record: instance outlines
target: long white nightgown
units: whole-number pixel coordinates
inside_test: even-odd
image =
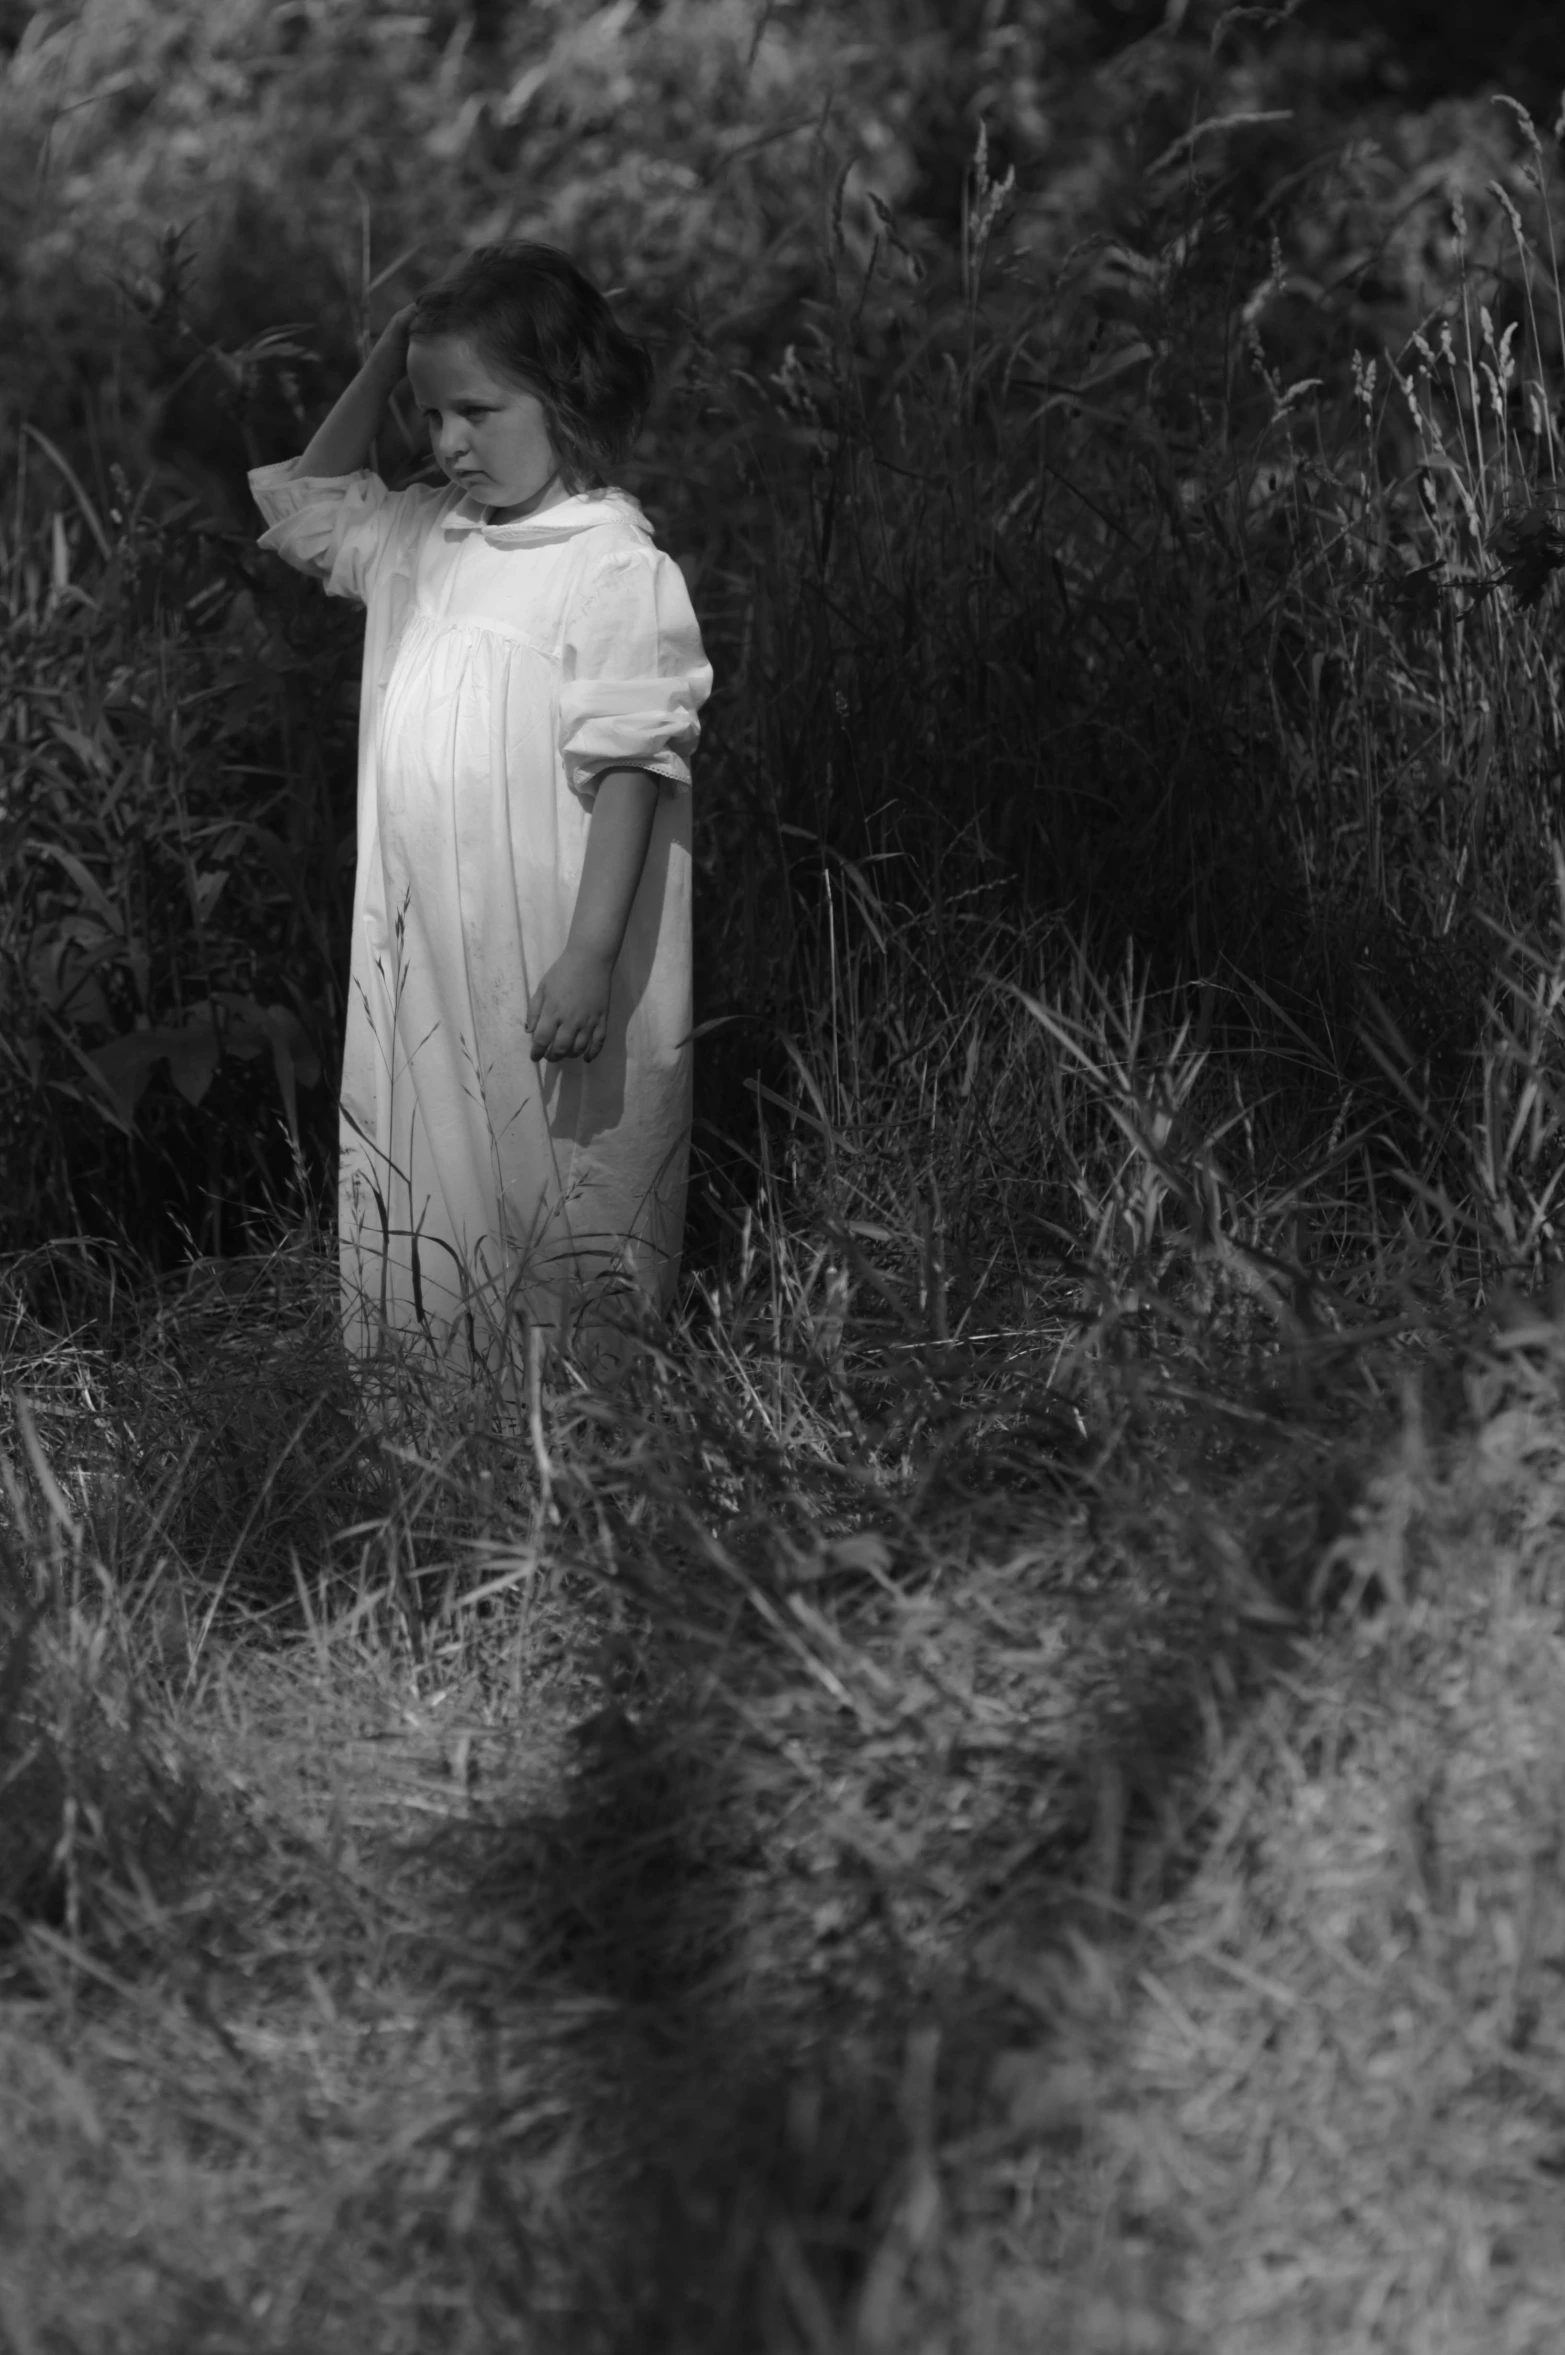
[[[339,1235],[348,1339],[364,1355],[385,1335],[419,1337],[460,1363],[495,1363],[521,1321],[558,1331],[598,1320],[616,1290],[666,1305],[681,1251],[691,1110],[690,759],[712,678],[684,581],[632,499],[617,491],[578,494],[530,519],[498,525],[455,488],[391,491],[372,473],[304,479],[294,462],[255,470],[250,484],[269,526],[260,543],[366,607],[354,914],[340,1121]],[[662,777],[647,860],[615,971],[606,1046],[592,1063],[532,1064],[524,1019],[531,990],[566,945],[598,775],[625,765]]]

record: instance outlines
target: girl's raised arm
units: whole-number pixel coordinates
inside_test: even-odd
[[[352,473],[364,466],[391,395],[406,371],[412,304],[399,311],[385,328],[365,362],[314,435],[296,465],[300,477],[332,477]]]

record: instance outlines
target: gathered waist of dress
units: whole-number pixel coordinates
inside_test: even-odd
[[[443,612],[421,598],[414,603],[399,636],[397,650],[399,659],[411,649],[413,642],[451,638],[474,644],[497,644],[508,648],[521,647],[555,669],[560,664],[558,648],[544,643],[536,634],[503,616]]]

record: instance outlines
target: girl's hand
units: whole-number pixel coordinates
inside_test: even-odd
[[[297,464],[300,477],[336,477],[356,471],[366,463],[393,393],[405,374],[413,305],[398,310],[381,334],[354,379],[317,430]]]
[[[412,316],[416,305],[409,303],[396,312],[378,337],[371,356],[373,364],[385,369],[392,383],[398,383],[405,374]]]
[[[577,1057],[591,1063],[605,1042],[614,961],[569,945],[533,991],[527,1008],[526,1027],[532,1039],[531,1060],[556,1062]]]

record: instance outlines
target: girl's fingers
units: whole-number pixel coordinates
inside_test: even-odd
[[[529,1003],[526,1025],[531,1040],[530,1059],[535,1063],[541,1060],[560,1062],[578,1058],[590,1063],[601,1051],[606,1041],[607,1025],[602,1018],[567,1026],[558,1014],[540,1003],[543,994],[540,989]]]

